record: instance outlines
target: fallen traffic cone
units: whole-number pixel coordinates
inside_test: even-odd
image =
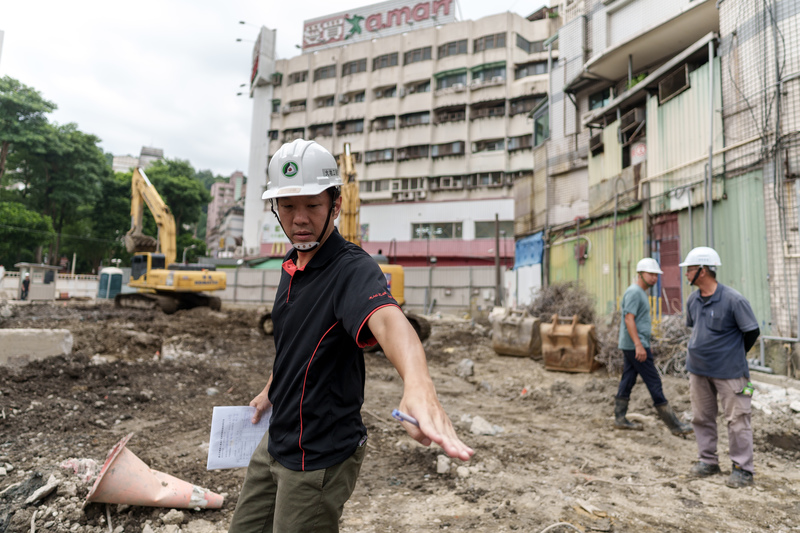
[[[151,469],[131,451],[125,447],[133,432],[118,442],[111,450],[83,506],[91,502],[112,503],[145,506],[177,508],[205,508],[216,509],[221,507],[223,500],[222,496],[162,472]]]

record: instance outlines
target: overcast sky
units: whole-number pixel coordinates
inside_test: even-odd
[[[226,177],[236,170],[247,171],[252,103],[246,93],[238,97],[239,85],[248,81],[253,43],[262,24],[277,31],[278,58],[289,58],[301,53],[294,46],[301,43],[303,20],[379,2],[358,0],[302,0],[291,2],[268,0],[136,0],[0,0],[0,30],[5,33],[0,60],[0,76],[8,75],[35,89],[59,107],[50,117],[57,123],[75,122],[82,131],[99,136],[103,150],[118,155],[138,155],[142,145],[162,148],[167,158],[189,160],[196,170],[209,169]],[[456,13],[460,20],[477,19],[491,14],[509,11],[526,16],[544,4],[546,0],[461,0]]]

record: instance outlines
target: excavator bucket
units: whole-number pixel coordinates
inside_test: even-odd
[[[492,347],[497,354],[522,357],[541,358],[540,319],[529,315],[527,311],[507,308],[503,308],[501,312],[497,313],[493,312],[490,316],[492,324]]]
[[[568,317],[560,317],[554,314],[551,323],[541,323],[540,329],[542,342],[542,353],[546,370],[551,370],[571,372],[592,372],[600,367],[600,363],[594,357],[597,351],[597,343],[594,325],[578,324],[578,316]]]

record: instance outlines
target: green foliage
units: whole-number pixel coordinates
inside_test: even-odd
[[[193,263],[197,262],[197,258],[201,256],[205,256],[207,251],[205,241],[195,238],[190,233],[184,233],[177,238],[177,255],[176,262],[181,262],[183,257],[183,251],[194,244],[195,248],[189,249],[186,253],[186,257],[187,263]]]
[[[48,245],[55,237],[51,220],[47,217],[26,208],[23,204],[15,202],[0,202],[0,263],[8,267],[20,261],[34,261],[37,247]]]
[[[646,73],[640,73],[627,82],[626,88],[629,89],[633,88],[633,87],[646,78]]]
[[[175,218],[178,234],[188,231],[186,227],[197,223],[202,213],[202,208],[212,200],[210,194],[196,177],[195,171],[188,161],[176,160],[158,160],[146,172],[148,177],[167,205]]]
[[[3,180],[6,169],[7,157],[13,145],[31,143],[41,141],[43,135],[42,130],[47,123],[45,114],[57,109],[55,104],[42,98],[39,92],[21,83],[15,79],[5,76],[0,79],[0,186],[4,185]]]

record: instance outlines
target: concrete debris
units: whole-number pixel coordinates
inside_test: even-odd
[[[25,500],[25,504],[30,504],[38,501],[44,498],[54,491],[58,486],[60,482],[54,475],[50,475],[46,484],[35,491]]]
[[[458,466],[456,470],[457,476],[462,479],[467,479],[470,475],[470,469],[464,466]]]
[[[95,460],[87,458],[68,458],[60,464],[60,468],[67,470],[78,476],[81,481],[87,483],[94,479],[100,471],[101,467]]]
[[[492,436],[496,435],[501,429],[493,425],[480,416],[475,416],[472,421],[470,432],[475,435],[485,435]]]
[[[172,509],[160,518],[163,523],[168,525],[173,524],[180,524],[184,522],[185,516],[183,512],[176,509]]]
[[[451,460],[448,456],[444,455],[437,455],[437,474],[447,474],[450,470],[451,464]]]
[[[65,329],[0,329],[0,345],[4,347],[0,355],[0,365],[14,367],[18,367],[36,360],[43,360],[52,357],[70,355],[73,347],[73,337],[70,331]]]
[[[470,377],[474,375],[474,362],[470,359],[462,359],[458,365],[456,371],[456,375],[462,378]]]

